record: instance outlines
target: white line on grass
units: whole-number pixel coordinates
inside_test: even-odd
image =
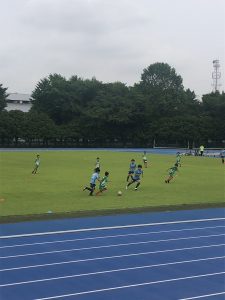
[[[23,254],[6,256],[1,256],[0,259],[5,259],[12,258],[23,257],[32,256],[49,254],[58,253],[68,252],[79,251],[89,250],[106,248],[119,247],[126,246],[137,245],[153,243],[168,242],[172,241],[187,240],[193,239],[208,238],[213,237],[224,236],[225,234],[218,234],[216,235],[210,235],[194,236],[182,238],[165,239],[152,241],[135,242],[127,243],[114,244],[99,246],[85,247],[81,248],[77,248],[61,250],[48,251],[44,252],[39,252]]]
[[[218,257],[213,257],[200,259],[181,261],[177,261],[168,263],[164,263],[151,265],[147,265],[135,267],[132,267],[124,268],[107,270],[87,273],[76,274],[72,275],[55,277],[50,278],[46,278],[34,280],[18,282],[3,284],[0,285],[0,287],[4,287],[21,285],[35,283],[50,281],[66,279],[71,278],[82,277],[102,274],[119,272],[128,271],[134,270],[151,268],[165,266],[181,264],[197,262],[202,261],[209,261],[223,259],[225,258],[225,256],[222,256]]]
[[[9,248],[22,247],[40,245],[50,244],[59,243],[71,242],[80,241],[92,240],[103,239],[111,238],[124,237],[134,236],[145,235],[155,234],[168,233],[179,232],[188,231],[203,230],[220,228],[224,228],[225,226],[213,226],[209,227],[203,227],[189,228],[173,230],[156,231],[148,232],[143,232],[128,234],[111,235],[82,238],[71,239],[59,240],[43,242],[28,243],[22,244],[17,244],[2,246],[0,246],[0,249]]]
[[[74,293],[70,294],[67,294],[56,296],[41,298],[36,298],[32,300],[46,300],[63,298],[88,294],[98,293],[108,291],[123,289],[137,287],[143,286],[150,285],[158,284],[168,282],[172,282],[184,280],[193,279],[197,278],[214,276],[218,275],[225,274],[225,272],[217,272],[219,273],[200,274],[200,275],[184,277],[167,279],[168,280],[162,280],[149,282],[145,282],[137,284],[128,285],[112,287],[113,288],[106,288],[102,289],[92,290],[81,292]]]
[[[25,269],[42,267],[46,267],[64,264],[68,264],[84,262],[90,261],[105,260],[119,258],[130,257],[135,256],[139,256],[153,254],[163,253],[181,251],[192,250],[197,249],[208,248],[225,246],[225,244],[215,244],[217,245],[198,246],[192,247],[180,248],[164,250],[153,251],[136,253],[127,254],[111,256],[99,257],[83,259],[68,261],[59,262],[35,265],[31,265],[27,266],[10,268],[5,269],[1,269],[0,272],[11,271]]]
[[[6,239],[24,237],[43,236],[47,235],[62,234],[68,233],[83,232],[87,232],[103,230],[122,229],[128,228],[127,229],[140,227],[153,226],[166,225],[177,224],[194,223],[205,222],[218,221],[225,220],[225,218],[212,218],[210,219],[199,219],[183,220],[177,221],[163,222],[155,223],[135,224],[130,225],[114,226],[104,227],[88,228],[80,229],[68,230],[60,231],[44,232],[25,234],[12,235],[4,236],[0,236],[0,239]]]

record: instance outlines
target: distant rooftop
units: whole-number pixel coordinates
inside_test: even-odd
[[[10,93],[8,97],[6,99],[7,107],[6,105],[6,110],[8,111],[15,110],[19,110],[24,112],[28,112],[30,109],[32,105],[31,99],[31,95],[30,94],[16,93]]]
[[[30,102],[31,95],[30,94],[16,93],[10,93],[8,97],[7,96],[7,100],[23,101],[28,101]]]

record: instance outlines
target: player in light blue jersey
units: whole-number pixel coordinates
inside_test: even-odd
[[[88,190],[90,191],[89,195],[92,196],[93,196],[93,193],[95,189],[96,184],[96,180],[100,181],[99,176],[100,170],[99,168],[95,168],[94,172],[91,177],[90,183],[90,187],[85,186],[83,190],[84,192],[84,190]]]
[[[130,176],[132,179],[132,177],[134,173],[136,168],[136,164],[134,159],[131,159],[130,166],[129,164],[129,169],[127,177],[127,181],[128,183]]]
[[[132,184],[136,182],[137,183],[135,189],[136,191],[139,185],[140,185],[141,177],[143,178],[143,174],[142,165],[138,165],[138,167],[135,171],[133,176],[132,177],[132,181],[130,182],[126,185],[126,189],[128,189],[128,187]]]

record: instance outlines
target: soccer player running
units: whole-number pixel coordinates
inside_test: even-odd
[[[166,178],[165,183],[169,183],[175,176],[178,171],[178,165],[176,162],[175,165],[167,170],[168,172],[169,170],[169,175],[167,179]]]
[[[130,166],[129,164],[129,169],[127,177],[127,181],[128,183],[130,176],[132,179],[132,177],[134,173],[136,168],[136,164],[134,159],[131,159]]]
[[[100,181],[99,190],[96,194],[96,196],[97,196],[101,194],[105,191],[107,191],[107,181],[108,183],[109,172],[106,171],[105,174]]]
[[[35,164],[34,169],[33,168],[32,174],[36,174],[38,169],[40,165],[40,155],[37,155],[37,156],[35,160]]]
[[[100,171],[100,158],[98,156],[96,159],[95,168],[99,168]]]
[[[177,152],[176,157],[176,164],[181,167],[181,156],[180,152]]]
[[[126,185],[126,189],[128,189],[129,186],[134,183],[137,183],[135,189],[136,191],[139,185],[140,185],[141,177],[143,178],[143,174],[142,165],[138,165],[138,167],[135,171],[133,176],[131,177],[132,179],[133,180]]]
[[[96,184],[96,180],[100,181],[99,176],[100,170],[99,168],[95,168],[94,172],[91,177],[90,183],[90,187],[85,186],[83,189],[84,192],[84,190],[88,190],[90,191],[89,195],[92,196],[93,196],[93,193],[95,189]]]
[[[143,163],[145,168],[147,168],[147,157],[146,152],[145,150],[142,157]]]

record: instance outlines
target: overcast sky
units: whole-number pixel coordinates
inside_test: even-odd
[[[74,74],[85,79],[94,77],[103,82],[121,81],[129,86],[140,81],[143,69],[156,62],[164,62],[175,68],[177,73],[183,78],[184,87],[195,91],[198,96],[211,91],[213,65],[212,62],[215,58],[220,60],[222,77],[220,90],[225,90],[225,0],[0,0],[0,82],[4,87],[8,87],[8,92],[32,93],[38,81],[52,73],[60,73],[68,79]]]

